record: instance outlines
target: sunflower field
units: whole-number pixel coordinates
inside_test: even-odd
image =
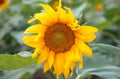
[[[0,0],[0,79],[120,79],[120,0]]]

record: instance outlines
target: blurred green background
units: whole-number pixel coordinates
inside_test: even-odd
[[[75,18],[79,20],[80,25],[89,25],[94,26],[100,30],[96,34],[97,38],[94,42],[90,43],[90,45],[93,49],[93,54],[94,52],[93,58],[89,58],[85,56],[84,58],[85,64],[84,62],[85,67],[81,70],[76,68],[72,77],[67,78],[70,79],[120,79],[120,28],[120,0],[63,0],[63,6],[66,6],[71,8],[75,16]],[[32,24],[28,24],[27,21],[31,18],[32,18],[35,13],[40,13],[42,9],[43,10],[41,6],[39,6],[39,3],[43,3],[51,5],[54,9],[57,4],[58,0],[9,0],[9,4],[4,10],[0,11],[0,52],[1,56],[0,61],[0,71],[0,79],[56,79],[55,75],[53,75],[51,71],[50,71],[45,74],[43,73],[42,69],[42,65],[37,65],[33,64],[36,60],[33,61],[29,56],[33,51],[33,49],[25,45],[24,44],[22,40],[24,30]],[[29,58],[21,60],[18,54],[23,57],[25,56]],[[15,53],[18,57],[17,57],[13,59],[12,57]],[[64,79],[62,74],[60,78],[60,79]],[[15,61],[13,60],[17,59],[21,62]],[[7,56],[3,55],[6,54],[11,54]],[[80,73],[81,74],[83,75],[81,77]],[[10,63],[13,62],[14,61],[14,63]],[[25,62],[23,62],[23,61],[27,61]],[[24,65],[20,65],[23,64],[24,63]],[[13,70],[10,69],[15,69]]]

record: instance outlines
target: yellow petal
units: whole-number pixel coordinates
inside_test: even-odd
[[[71,68],[72,72],[75,66],[76,62],[72,62],[70,66],[70,70]]]
[[[77,28],[77,32],[81,34],[90,34],[98,31],[97,28],[90,26],[80,26]]]
[[[35,47],[40,43],[38,42],[34,42],[35,37],[36,38],[35,34],[34,36],[24,36],[23,39],[24,43],[29,46],[31,47]]]
[[[83,51],[83,53],[91,57],[92,57],[92,49],[82,41],[81,40],[77,40],[76,38],[76,44],[81,51]]]
[[[60,54],[56,54],[55,58],[54,67],[55,74],[56,72],[58,76],[59,75],[63,72],[64,68],[64,66],[63,66],[65,63],[65,58],[64,53],[58,53]]]
[[[37,62],[37,64],[40,64],[45,61],[48,57],[49,49],[46,47],[44,47],[41,51],[41,53]]]
[[[44,33],[46,29],[46,26],[45,26],[41,24],[37,24],[32,26],[31,26],[26,29],[24,33],[24,34],[31,33]]]
[[[62,0],[59,0],[59,4],[57,8],[58,10],[61,9],[62,5]]]
[[[51,17],[50,20],[53,20],[55,24],[58,20],[57,13],[57,12],[48,5],[42,4],[40,4],[44,9],[46,13],[47,14]]]
[[[79,51],[78,47],[76,46],[74,50],[74,54],[75,54],[76,61],[79,61],[80,60]]]
[[[35,42],[39,41],[44,43],[44,34],[43,33],[39,33],[34,40],[34,42]]]
[[[54,24],[54,22],[55,24],[57,20],[51,17],[49,14],[45,13],[38,13],[34,15],[35,18],[41,22],[41,24],[48,26],[50,26]]]
[[[74,67],[76,62],[77,62],[81,63],[79,64],[79,68],[82,68],[83,66],[82,53],[77,46],[74,48],[75,53],[74,51],[74,53],[76,60],[76,61],[71,63],[70,68],[73,72]],[[72,74],[72,73],[71,72],[71,74]]]
[[[40,38],[39,41],[35,41],[35,40],[37,36],[38,35],[33,35],[35,36],[24,36],[23,39],[24,43],[29,46],[35,48],[39,48],[39,49],[43,48],[44,44],[45,46],[44,39],[42,38]]]
[[[70,78],[73,74],[73,72],[76,62],[72,62],[74,63],[71,63],[70,70],[71,68]]]
[[[80,59],[79,62],[79,67],[80,69],[83,68],[83,61],[82,52],[79,52]]]
[[[75,33],[76,37],[77,38],[84,41],[85,42],[89,42],[93,41],[96,37],[94,33],[88,34],[83,34]]]
[[[57,14],[49,5],[41,4],[40,5],[45,9],[46,13],[38,13],[33,16],[35,17],[31,19],[27,22],[30,23],[36,20],[39,20],[41,23],[42,24],[49,26],[57,22],[58,20]]]
[[[53,9],[48,5],[44,4],[40,4],[44,9],[46,12],[48,14],[52,16],[56,15],[56,12],[53,10],[55,9]]]
[[[47,61],[49,65],[48,64],[49,68],[51,68],[54,62],[55,52],[51,51],[50,50]]]
[[[38,19],[35,18],[31,18],[33,19],[28,20],[28,23],[31,23],[35,21],[36,20]]]
[[[48,62],[45,62],[44,65],[44,72],[47,72],[50,68]]]
[[[64,66],[65,69],[70,68],[71,68],[71,63],[76,62],[76,59],[74,53],[74,50],[72,50],[73,52],[66,52],[65,55],[66,62]]]
[[[71,9],[67,7],[63,7],[67,10],[67,17],[69,21],[69,24],[71,24],[74,20],[75,19]]]
[[[66,62],[64,66],[64,69],[70,68],[71,62],[72,61],[66,60]]]
[[[70,71],[68,67],[67,69],[65,69],[63,73],[66,79],[68,76]]]
[[[74,50],[72,48],[70,51],[65,53],[65,55],[66,61],[75,62],[76,61],[74,53]]]
[[[68,10],[68,12],[61,8],[60,10],[58,11],[58,16],[60,17],[58,19],[59,19],[60,23],[68,24],[68,25],[70,24],[73,23],[74,20],[74,18],[69,8],[66,8]],[[70,11],[70,12],[69,11]]]
[[[37,46],[35,47],[37,48],[41,48],[42,50],[45,45],[44,38],[42,36],[41,39],[40,37],[38,41],[36,40],[33,41],[38,42]]]
[[[40,53],[41,48],[35,48],[33,55],[32,53],[32,58],[33,58],[37,57]]]
[[[68,62],[67,63],[65,63],[65,65],[66,66],[65,69],[63,73],[64,73],[64,75],[66,79],[68,77],[69,73],[70,73],[70,76],[72,76],[73,74],[74,67],[76,62],[69,62],[69,65]],[[70,73],[70,70],[71,70],[71,73]],[[68,65],[67,65],[68,64]]]

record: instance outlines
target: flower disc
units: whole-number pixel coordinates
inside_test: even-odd
[[[53,25],[49,27],[48,27],[45,33],[44,39],[46,44],[48,48],[56,53],[64,52],[69,51],[71,47],[74,43],[75,36],[74,33],[69,26],[66,25],[61,23],[57,23]]]

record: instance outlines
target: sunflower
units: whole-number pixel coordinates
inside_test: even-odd
[[[90,42],[96,38],[95,34],[93,33],[97,32],[97,29],[95,27],[89,26],[83,26],[79,25],[77,20],[75,20],[74,16],[70,8],[66,7],[63,7],[62,9],[62,2],[63,1],[59,0],[59,6],[58,4],[57,10],[55,10],[48,5],[42,4],[40,4],[43,8],[45,10],[44,12],[35,14],[33,18],[28,21],[28,23],[31,23],[37,20],[40,23],[31,26],[25,30],[24,34],[28,34],[22,38],[25,44],[34,48],[35,48],[35,50],[32,56],[32,58],[38,57],[37,65],[38,64],[40,64],[44,62],[44,72],[46,72],[50,69],[52,69],[55,75],[56,74],[58,77],[60,74],[64,74],[65,78],[66,78],[72,73],[76,63],[77,61],[79,64],[79,68],[83,68],[83,64],[82,55],[85,54],[91,57],[92,55],[92,50],[86,43]]]
[[[103,8],[103,4],[102,3],[98,3],[95,7],[96,10],[101,11]]]
[[[0,0],[0,10],[2,10],[8,6],[8,0]]]

